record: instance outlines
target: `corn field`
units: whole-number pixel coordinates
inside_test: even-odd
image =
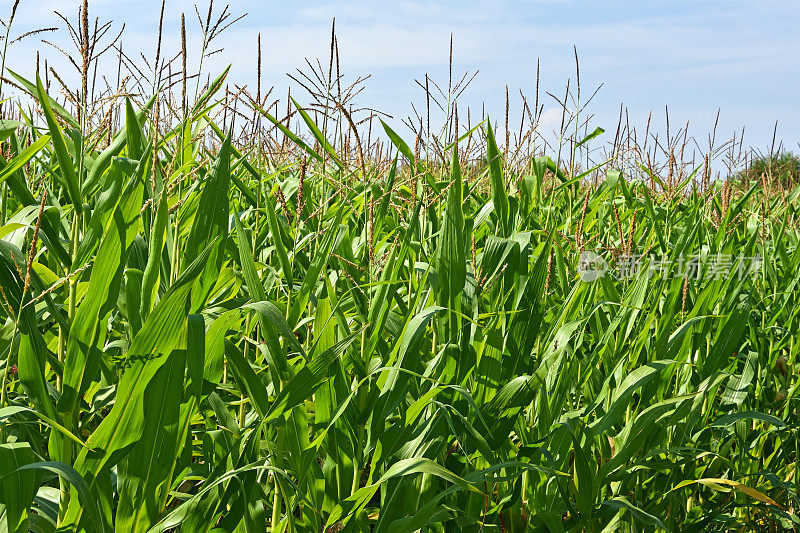
[[[187,74],[184,38],[183,63],[145,92],[142,78],[91,101],[89,70],[95,53],[84,3],[78,34],[82,88],[58,90],[52,80],[6,68],[0,90],[14,90],[19,100],[3,102],[0,227],[0,531],[120,532],[769,531],[798,530],[800,426],[798,337],[800,305],[799,186],[770,176],[712,177],[713,152],[690,163],[683,131],[650,145],[663,151],[660,164],[624,124],[601,158],[588,149],[602,133],[570,114],[560,144],[549,144],[535,135],[538,95],[528,134],[503,132],[488,119],[460,121],[452,87],[437,100],[448,116],[438,134],[414,119],[408,136],[398,120],[359,117],[347,101],[359,89],[335,90],[338,75],[318,66],[322,88],[308,107],[287,96],[285,118],[265,93],[230,92],[226,72],[204,82]],[[231,20],[225,11],[215,27],[209,9],[203,46]]]

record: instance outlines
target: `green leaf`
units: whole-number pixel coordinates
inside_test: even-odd
[[[0,142],[4,141],[18,128],[23,125],[23,123],[15,120],[2,119],[0,122]]]
[[[288,138],[299,147],[309,154],[313,158],[321,162],[323,161],[322,156],[315,151],[296,135],[285,125],[262,108],[257,103],[252,102],[253,107],[273,124]]]
[[[315,253],[311,264],[304,276],[297,294],[292,303],[287,321],[293,328],[297,323],[301,314],[305,309],[312,291],[316,285],[321,274],[327,263],[334,242],[339,232],[339,227],[344,215],[344,206],[339,206],[334,219],[325,231],[323,240]]]
[[[119,203],[122,199],[123,186],[133,177],[143,180],[148,164],[122,158],[115,158],[111,164],[104,187],[98,197],[87,228],[81,239],[75,259],[74,266],[79,267],[85,265],[95,252],[101,240],[108,231],[108,227]]]
[[[582,140],[575,144],[574,148],[576,149],[584,144],[600,135],[606,131],[604,129],[598,126],[595,130],[582,139]]]
[[[64,372],[64,388],[58,405],[59,411],[71,425],[77,421],[79,401],[99,369],[102,349],[105,343],[108,317],[115,306],[122,284],[123,274],[130,248],[138,231],[138,219],[141,207],[144,187],[138,176],[134,175],[128,182],[113,216],[107,217],[99,250],[92,269],[87,296],[78,308],[71,327],[66,352]]]
[[[252,404],[258,414],[260,419],[265,420],[269,407],[269,395],[265,386],[260,380],[251,367],[249,363],[237,346],[227,340],[225,342],[225,356],[236,379],[239,384],[241,391],[249,396]]]
[[[76,508],[80,508],[81,512],[85,511],[88,518],[88,525],[92,525],[90,531],[106,532],[106,528],[101,518],[100,506],[98,502],[92,494],[87,484],[78,472],[70,466],[61,462],[55,461],[41,461],[27,464],[18,468],[17,471],[37,470],[41,470],[53,473],[68,482],[75,490],[74,496],[71,500]],[[72,526],[78,524],[72,523],[65,519],[62,523]]]
[[[191,390],[195,397],[198,404],[202,395],[204,370],[206,364],[205,357],[206,354],[205,341],[206,334],[205,329],[205,322],[202,315],[198,314],[190,314],[187,318],[187,360],[188,370],[191,386]]]
[[[376,492],[381,485],[390,479],[418,474],[429,474],[467,490],[478,492],[480,491],[463,479],[444,467],[426,458],[409,458],[400,460],[389,467],[377,482],[359,489],[334,508],[326,523],[330,526],[346,516],[353,513],[357,510],[363,508]]]
[[[759,491],[753,488],[736,481],[722,478],[704,478],[693,480],[685,480],[677,484],[670,492],[683,488],[692,484],[698,483],[709,487],[715,490],[720,490],[720,487],[725,485],[731,487],[735,490],[763,503],[781,508],[781,506],[773,499]]]
[[[279,331],[290,344],[306,357],[303,351],[285,320],[283,314],[272,305],[266,301],[266,293],[257,274],[249,237],[245,231],[237,214],[233,215],[236,231],[240,262],[247,287],[254,302],[248,307],[256,310],[261,330],[267,344],[266,348],[270,363],[270,370],[276,373],[277,381],[288,379],[292,373],[286,354],[282,349],[278,337]]]
[[[306,111],[292,98],[292,102],[304,121],[311,131],[314,137],[339,168],[343,168],[344,166],[335,151]]]
[[[29,408],[20,406],[10,406],[8,407],[0,408],[0,421],[4,421],[9,418],[21,413],[28,413],[38,418],[44,423],[81,446],[86,447],[86,444],[79,438],[62,425],[43,414]]]
[[[464,229],[464,217],[462,209],[463,196],[462,189],[462,180],[457,150],[454,150],[451,169],[450,184],[447,194],[447,199],[441,233],[437,245],[437,272],[440,278],[440,299],[442,305],[450,308],[453,313],[460,311],[456,301],[460,295],[466,281],[466,268],[465,245],[463,233]]]
[[[156,212],[155,223],[152,225],[148,249],[148,258],[146,267],[143,274],[140,310],[142,317],[146,319],[150,312],[157,297],[161,272],[162,255],[169,216],[167,204],[167,191],[163,189],[160,195]]]
[[[76,119],[69,112],[56,102],[56,100],[47,96],[47,100],[50,106],[58,115],[62,119],[75,129],[79,129],[80,126]],[[6,68],[6,69],[29,93],[33,97],[38,98],[38,92],[37,85],[29,81],[20,75],[10,69]]]
[[[487,121],[486,136],[487,134],[486,149],[486,156],[488,160],[492,194],[492,200],[498,219],[498,223],[500,231],[500,235],[504,237],[509,237],[511,233],[511,228],[509,218],[509,202],[504,183],[502,172],[501,157],[494,136],[490,122]]]
[[[33,470],[19,470],[21,467],[35,462],[34,453],[29,444],[24,442],[0,444],[0,470],[3,474],[0,480],[0,504],[4,505],[6,528],[11,533],[27,533],[29,529],[29,510],[41,480],[41,474]]]
[[[4,182],[11,176],[19,170],[38,154],[42,149],[50,140],[50,135],[44,135],[40,137],[24,150],[12,158],[0,171],[0,183]]]
[[[223,142],[213,166],[207,178],[204,180],[200,199],[190,233],[184,251],[185,257],[184,261],[186,265],[194,260],[213,238],[221,237],[223,242],[227,237],[229,224],[229,204],[228,197],[230,178],[230,163],[231,141],[229,135]]]
[[[712,427],[726,427],[731,425],[740,420],[750,420],[766,422],[778,428],[784,428],[788,426],[779,418],[765,413],[749,410],[729,414],[718,417],[713,422],[709,424]]]
[[[665,530],[669,529],[656,517],[646,512],[642,509],[634,505],[626,498],[621,496],[616,496],[605,501],[600,505],[614,509],[624,509],[630,512],[633,517],[640,523],[650,526],[657,526]]]
[[[79,176],[76,173],[73,161],[67,149],[65,141],[57,120],[50,106],[50,99],[46,94],[41,81],[37,74],[37,95],[49,128],[54,150],[61,170],[61,175],[64,182],[70,199],[77,213],[81,214],[83,210],[82,198],[80,192]]]
[[[606,431],[621,420],[625,410],[629,405],[634,393],[639,389],[659,377],[661,370],[675,363],[675,360],[659,360],[644,365],[625,375],[624,380],[613,389],[610,406],[604,415],[589,426],[590,434],[595,437]]]
[[[99,185],[103,174],[109,167],[112,161],[129,142],[129,135],[127,127],[117,133],[112,141],[95,159],[89,171],[86,181],[83,183],[81,192],[85,196],[89,196],[94,193],[96,189]],[[147,101],[142,108],[134,113],[132,109],[129,99],[126,97],[126,125],[129,120],[128,113],[133,113],[138,124],[141,124],[147,112],[153,105],[155,101],[155,96],[151,96]],[[128,158],[133,159],[132,153],[129,148]],[[139,128],[139,137],[141,137],[141,131]],[[141,140],[136,141],[141,144]]]
[[[106,469],[117,463],[124,455],[126,449],[141,438],[145,428],[145,422],[143,414],[145,395],[148,385],[160,367],[165,364],[169,355],[176,349],[185,349],[186,307],[192,286],[191,282],[175,283],[170,291],[156,306],[143,325],[142,329],[134,339],[129,349],[117,387],[116,400],[111,410],[87,440],[87,445],[103,452],[99,454],[92,454],[82,451],[75,460],[74,468],[85,477],[90,484]],[[78,524],[83,510],[71,501],[65,520]]]
[[[397,133],[388,126],[380,117],[379,119],[387,135],[392,143],[406,158],[410,166],[416,165],[416,161],[412,152],[408,146]]]
[[[146,387],[142,414],[144,421],[142,436],[118,465],[118,480],[119,503],[116,514],[115,529],[133,532],[144,532],[157,522],[163,512],[170,481],[169,476],[173,469],[183,443],[179,441],[178,429],[187,351],[175,350],[169,356],[164,365],[160,367]]]
[[[297,373],[281,391],[264,418],[268,422],[276,419],[311,396],[327,377],[327,370],[331,363],[342,354],[357,336],[359,332],[355,332],[313,359],[301,369]]]
[[[225,80],[230,70],[231,65],[228,65],[221,74],[218,75],[199,96],[192,109],[193,115],[201,112],[211,99],[224,85]]]
[[[278,220],[274,201],[271,197],[267,197],[265,201],[265,208],[267,216],[267,220],[272,238],[272,242],[275,247],[280,263],[282,272],[287,288],[287,292],[290,297],[294,284],[292,266],[282,239],[282,230]]]

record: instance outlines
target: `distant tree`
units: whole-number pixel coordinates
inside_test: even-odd
[[[785,151],[780,153],[772,155],[762,155],[751,161],[746,170],[740,172],[740,177],[744,180],[750,180],[761,179],[763,175],[772,183],[777,184],[779,183],[785,187],[795,186],[800,183],[800,158],[791,152]]]

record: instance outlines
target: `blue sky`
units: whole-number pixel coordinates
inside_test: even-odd
[[[222,36],[217,44],[226,48],[209,63],[210,71],[232,62],[231,81],[255,85],[256,35],[262,33],[263,83],[283,94],[289,82],[286,73],[304,65],[303,58],[327,58],[331,19],[336,16],[342,70],[350,78],[372,74],[357,102],[392,114],[396,125],[411,112],[411,101],[424,106],[424,96],[413,80],[429,75],[435,80],[447,82],[449,38],[453,34],[455,72],[481,71],[461,99],[458,106],[484,107],[496,118],[502,117],[506,84],[510,89],[512,110],[518,118],[520,89],[532,100],[535,86],[537,57],[541,62],[541,83],[544,90],[561,95],[567,79],[575,75],[573,45],[578,48],[583,95],[604,84],[588,111],[596,115],[592,124],[604,127],[613,135],[621,102],[628,107],[630,121],[642,128],[651,109],[656,127],[664,130],[664,107],[668,106],[673,128],[690,121],[690,132],[703,144],[720,107],[719,137],[727,137],[746,125],[745,144],[768,149],[776,119],[778,136],[788,148],[800,151],[800,67],[800,2],[782,0],[648,1],[531,0],[519,2],[294,2],[231,1],[231,12],[249,15]],[[139,50],[149,57],[153,56],[160,2],[148,0],[95,0],[90,3],[90,16],[115,20],[115,28],[126,22],[125,50]],[[21,0],[17,30],[60,24],[54,9],[76,19],[78,1]],[[177,51],[180,12],[187,12],[190,50],[199,40],[193,1],[166,0],[165,47],[171,52]],[[41,44],[35,38],[11,47],[8,62],[12,69],[30,69],[32,53]],[[560,119],[555,101],[544,95],[545,126],[553,127]],[[44,49],[55,65],[59,62],[54,51]],[[64,43],[65,32],[49,37]]]

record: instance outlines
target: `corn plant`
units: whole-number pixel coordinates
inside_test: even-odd
[[[217,113],[228,71],[210,82],[171,122],[159,117],[160,92],[136,104],[124,97],[119,128],[79,118],[50,95],[41,79],[9,71],[15,85],[36,102],[29,112],[0,124],[4,224],[0,230],[0,367],[3,381],[0,405],[0,522],[7,531],[649,531],[798,530],[798,328],[800,257],[797,204],[800,189],[771,189],[764,178],[710,183],[702,166],[664,177],[649,167],[623,173],[613,160],[582,171],[574,162],[576,151],[602,132],[601,128],[573,143],[568,163],[539,154],[511,166],[508,139],[499,147],[490,120],[459,130],[457,114],[441,157],[410,148],[389,122],[381,124],[393,151],[388,163],[364,155],[355,122],[343,105],[334,109],[341,121],[318,124],[314,109],[289,100],[302,133],[253,98],[254,123],[282,136],[283,157],[237,141]],[[472,141],[481,150],[478,160],[465,156]],[[604,268],[587,275],[586,256]],[[356,147],[342,140],[352,130]]]

